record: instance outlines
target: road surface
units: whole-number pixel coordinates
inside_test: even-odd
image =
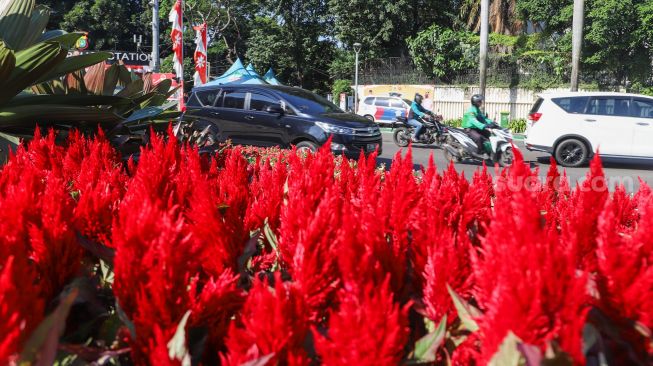
[[[612,163],[604,165],[604,170],[611,189],[621,184],[625,187],[627,191],[632,193],[637,191],[640,185],[639,178],[653,187],[653,163],[648,165],[623,163],[619,164]],[[445,169],[448,164],[443,155],[443,151],[433,146],[426,146],[416,145],[413,149],[413,159],[416,171],[427,165],[431,154],[433,154],[435,163],[439,170]],[[524,144],[520,141],[516,141],[516,144],[524,154],[524,159],[534,168],[539,167],[541,177],[545,179],[549,166],[550,155],[544,153],[532,152],[525,149]],[[383,132],[383,154],[378,158],[379,163],[383,163],[387,166],[391,166],[391,160],[400,149],[392,140],[392,134],[388,132]],[[565,168],[572,186],[584,179],[588,171],[588,167],[580,168]],[[460,172],[464,172],[466,177],[470,178],[476,170],[480,168],[480,164],[468,162],[469,163],[456,163],[456,169]],[[494,176],[494,169],[489,170]]]

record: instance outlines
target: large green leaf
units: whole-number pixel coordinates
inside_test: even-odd
[[[76,56],[66,57],[58,66],[45,75],[44,75],[36,82],[41,82],[48,81],[85,68],[105,61],[106,60],[111,57],[111,53],[107,52],[97,52]]]
[[[50,70],[54,68],[66,58],[66,52],[58,42],[43,42],[30,47],[15,54],[16,60],[16,65],[8,79],[0,80],[0,105],[12,98],[21,91],[31,86],[41,77]]]
[[[142,79],[137,79],[128,84],[121,90],[116,94],[117,96],[126,97],[133,97],[139,95],[143,92],[143,86],[144,84]]]
[[[505,338],[497,351],[493,356],[487,366],[518,366],[522,364],[523,358],[517,346],[521,341],[513,332],[509,332]]]
[[[0,80],[5,80],[9,78],[15,66],[16,61],[14,53],[10,49],[6,47],[4,43],[0,41]]]
[[[423,337],[416,342],[413,354],[413,358],[419,361],[426,362],[436,362],[437,351],[444,341],[446,334],[447,318],[445,314],[436,329]]]
[[[41,126],[46,126],[59,123],[71,123],[69,124],[82,123],[88,125],[107,124],[112,125],[121,121],[122,118],[109,110],[92,107],[80,106],[54,105],[26,105],[15,107],[5,107],[0,110],[0,129],[11,127],[20,127],[33,126],[37,124]]]
[[[61,44],[64,48],[68,49],[72,49],[77,41],[83,34],[78,32],[66,33],[67,32],[60,33],[63,31],[50,31],[52,32],[47,32],[43,34],[41,41],[46,41],[57,42]]]
[[[30,32],[29,27],[33,10],[35,5],[35,0],[5,0],[0,2],[0,36],[10,48],[16,50],[20,49],[23,38],[26,32]]]
[[[34,44],[38,42],[46,27],[48,23],[50,16],[50,10],[45,6],[41,5],[37,5],[32,12],[29,25],[20,42],[18,49],[22,49]]]
[[[28,105],[50,105],[55,104],[77,106],[100,106],[104,105],[109,106],[115,106],[132,103],[129,99],[115,96],[78,95],[39,95],[21,94],[10,100],[9,105],[13,107]]]

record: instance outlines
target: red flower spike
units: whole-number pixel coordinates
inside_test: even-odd
[[[228,352],[222,355],[223,365],[239,365],[274,353],[271,364],[281,363],[285,364],[308,365],[308,358],[303,346],[308,332],[307,308],[302,296],[296,288],[288,283],[282,282],[278,274],[274,279],[275,285],[271,288],[266,280],[255,280],[236,322],[231,324],[226,341]]]
[[[314,329],[315,345],[318,354],[324,366],[343,365],[359,365],[392,366],[400,364],[404,356],[405,345],[408,340],[409,331],[407,315],[410,303],[402,308],[394,301],[394,296],[390,288],[388,279],[379,286],[374,284],[366,285],[363,292],[359,294],[343,290],[340,293],[340,309],[331,315],[326,336]]]

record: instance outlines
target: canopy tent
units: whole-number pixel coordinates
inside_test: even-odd
[[[266,82],[273,85],[282,85],[276,77],[276,76],[272,68],[270,68],[264,76],[265,77],[263,77]]]
[[[247,70],[250,74],[260,78],[261,77],[256,71],[254,68],[252,63],[250,63],[246,68],[246,72]]]
[[[234,63],[224,74],[217,78],[205,84],[206,85],[214,85],[237,84],[267,84],[267,82],[256,73],[250,73],[244,66],[240,59],[237,59]]]

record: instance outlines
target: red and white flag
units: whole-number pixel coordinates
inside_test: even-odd
[[[179,111],[185,111],[184,98],[184,94],[183,55],[183,0],[176,0],[174,6],[173,6],[169,15],[169,20],[172,24],[171,37],[173,45],[173,68],[177,77],[180,81],[179,98]]]
[[[196,86],[204,84],[207,82],[207,26],[206,22],[192,28],[196,31],[195,42],[197,46],[194,55],[195,66],[194,83]]]

